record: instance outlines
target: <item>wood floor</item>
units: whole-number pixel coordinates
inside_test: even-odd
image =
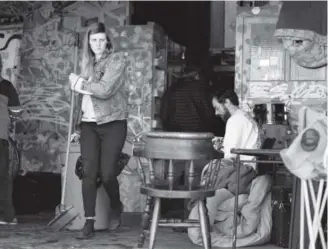
[[[64,231],[56,233],[46,226],[47,222],[52,218],[48,215],[37,215],[33,216],[26,216],[18,217],[19,224],[15,226],[0,226],[0,249],[66,249],[73,248],[85,249],[89,248],[98,249],[131,249],[136,248],[140,228],[139,227],[139,217],[133,216],[125,216],[124,218],[122,227],[116,233],[110,233],[106,231],[99,231],[93,239],[82,241],[75,239],[76,232],[72,231]],[[192,244],[187,236],[187,234],[174,232],[168,228],[159,228],[155,249],[200,249],[201,247]],[[272,245],[264,245],[256,247],[246,247],[249,249],[278,249],[280,248]],[[144,248],[148,248],[146,243]]]

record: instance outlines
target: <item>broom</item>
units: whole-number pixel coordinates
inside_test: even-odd
[[[61,203],[57,206],[56,211],[58,208],[59,212],[47,225],[50,226],[56,231],[60,231],[59,230],[65,227],[75,219],[79,214],[74,208],[73,206],[65,206],[66,182],[67,184],[67,173],[70,150],[72,130],[73,126],[73,119],[75,100],[75,93],[71,91],[70,111],[69,122],[69,126],[67,144],[65,162],[63,175],[63,179],[61,197]],[[78,33],[75,40],[74,61],[74,72],[76,73],[77,64],[78,44]]]

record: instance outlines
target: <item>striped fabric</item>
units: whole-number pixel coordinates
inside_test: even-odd
[[[212,132],[216,135],[219,127],[224,133],[224,125],[218,123],[210,100],[209,93],[207,93],[204,84],[200,81],[192,79],[181,79],[170,87],[163,95],[162,99],[160,115],[164,130],[168,131],[183,132]]]

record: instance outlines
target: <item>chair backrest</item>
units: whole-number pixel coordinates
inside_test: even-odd
[[[175,175],[174,168],[175,166],[180,167],[185,166],[185,173],[188,174],[188,183],[188,187],[191,191],[196,176],[195,167],[195,161],[204,161],[204,167],[207,162],[211,162],[213,159],[220,158],[224,155],[214,150],[212,142],[214,135],[210,133],[194,133],[172,132],[167,132],[155,131],[147,134],[145,140],[145,144],[143,156],[148,159],[149,167],[149,177],[150,183],[155,183],[155,169],[154,160],[158,159],[167,161],[168,163],[166,178],[170,190],[173,190]],[[179,161],[185,161],[182,165]]]
[[[181,160],[199,160],[206,159],[210,160],[214,158],[219,158],[220,153],[214,150],[212,140],[215,136],[211,133],[198,133],[176,132],[170,132],[155,131],[147,133],[145,140],[145,157],[154,159]]]

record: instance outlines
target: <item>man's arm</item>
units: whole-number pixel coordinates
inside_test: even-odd
[[[8,104],[9,114],[14,117],[19,117],[22,112],[21,106],[17,92],[15,88],[11,83],[10,85],[8,93],[8,97],[9,99]]]
[[[230,152],[232,148],[240,148],[242,140],[243,133],[244,127],[244,122],[241,120],[235,118],[237,117],[231,117],[228,121],[226,126],[226,130],[224,139],[223,144],[224,158],[234,158],[237,156],[235,155]]]

